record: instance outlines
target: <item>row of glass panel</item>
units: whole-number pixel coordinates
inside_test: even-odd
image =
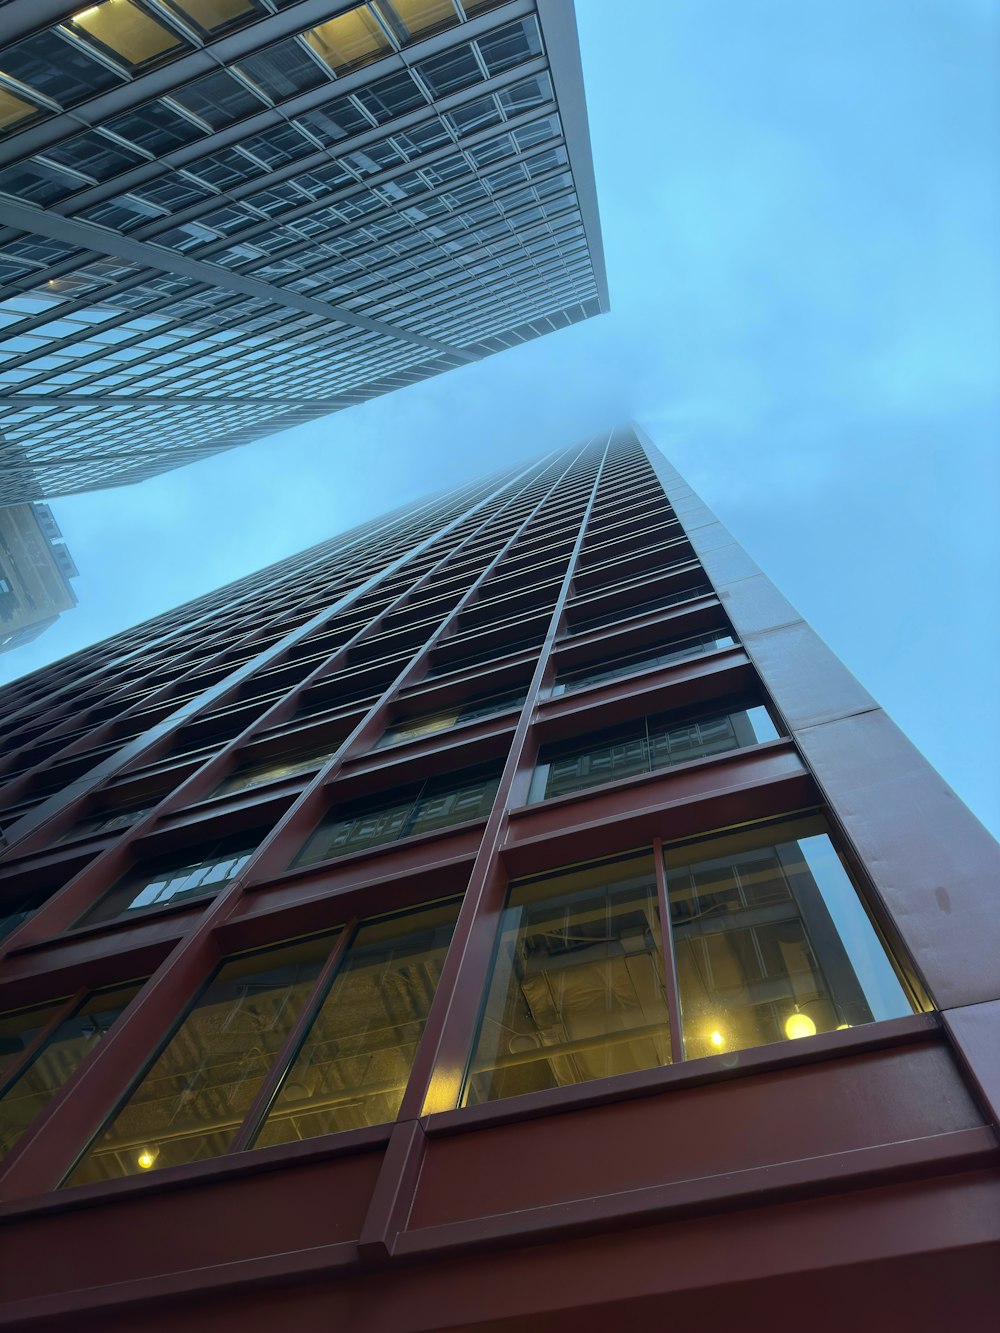
[[[191,29],[207,38],[269,13],[257,0],[158,0],[165,12],[138,0],[96,0],[54,27],[20,40],[3,53],[2,73],[11,81],[9,87],[0,86],[0,129],[11,129],[36,117],[45,109],[27,100],[34,93],[68,106],[120,84],[124,77],[157,66],[197,49],[186,35]],[[390,54],[397,44],[459,23],[459,12],[450,0],[374,0],[322,22],[300,35],[321,63],[316,70],[326,67],[338,75]],[[268,53],[275,62],[293,67],[302,57],[293,38],[242,59],[252,80],[255,60]],[[487,8],[497,0],[471,0],[463,6],[467,14]],[[179,26],[169,23],[168,14],[182,21]],[[241,85],[233,83],[234,96]]]
[[[774,739],[777,734],[766,708],[757,707],[678,720],[674,714],[648,718],[565,745],[542,748],[527,800],[538,801]],[[309,865],[488,816],[498,788],[499,764],[440,775],[335,808],[298,853],[293,865]],[[239,835],[131,871],[81,919],[87,924],[110,920],[155,906],[204,897],[235,877],[247,862],[261,834]]]
[[[502,914],[492,968],[459,1103],[471,1105],[902,1016],[916,1007],[868,916],[818,815],[671,846],[663,853],[669,921],[662,922],[653,855],[647,850],[514,883]],[[396,1117],[440,977],[460,903],[452,901],[364,923],[348,937],[336,932],[223,960],[71,1172],[66,1184],[88,1183],[390,1121]],[[105,1035],[143,983],[93,995],[58,1021],[58,1005],[0,1018],[0,1143],[8,1152]],[[670,1043],[670,976],[676,976],[678,1049]],[[672,971],[665,968],[665,948],[673,950]]]

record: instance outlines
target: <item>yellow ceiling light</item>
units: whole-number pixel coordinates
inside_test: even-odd
[[[722,1033],[717,1030],[713,1030],[709,1036],[709,1040],[713,1047],[720,1049],[725,1045],[725,1039]]]
[[[800,1012],[794,1012],[786,1019],[784,1027],[786,1037],[790,1039],[796,1039],[815,1035],[817,1030],[815,1022],[807,1015]]]
[[[159,1149],[155,1146],[144,1146],[137,1155],[136,1162],[140,1169],[145,1170],[149,1170],[154,1167],[159,1155]]]

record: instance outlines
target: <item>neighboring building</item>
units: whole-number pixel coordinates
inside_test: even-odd
[[[817,1329],[992,1330],[1000,1244],[997,1029],[1000,995],[996,845],[666,462],[628,428],[362,527],[27,677],[0,692],[5,762],[0,890],[11,923],[0,973],[6,1083],[0,1086],[3,1322],[11,1330],[402,1330]]]
[[[0,653],[35,639],[57,621],[61,612],[74,608],[77,600],[69,580],[79,574],[49,507],[44,504],[37,503],[0,507]]]
[[[607,310],[607,293],[572,0],[97,0],[8,0],[0,11],[0,389],[6,400],[0,419],[0,504],[130,483],[407,385]]]

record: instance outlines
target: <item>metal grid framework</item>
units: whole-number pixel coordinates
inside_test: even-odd
[[[0,11],[0,389],[0,503],[129,483],[426,378],[606,310],[607,292],[572,7],[561,0],[406,0],[348,4],[343,0],[105,0],[89,8],[15,0]]]
[[[60,1002],[19,1068],[88,991],[151,978],[0,1167],[10,1301],[3,1314],[9,1328],[172,1327],[180,1300],[190,1328],[274,1326],[268,1291],[307,1320],[346,1318],[363,1300],[372,1329],[437,1327],[445,1271],[451,1321],[551,1316],[554,1329],[605,1328],[609,1302],[670,1297],[681,1311],[693,1281],[702,1301],[717,1302],[717,1233],[690,1233],[690,1211],[726,1214],[734,1268],[749,1279],[801,1269],[815,1231],[823,1271],[863,1259],[873,1309],[888,1285],[915,1329],[936,1328],[936,1307],[903,1297],[887,1266],[911,1254],[974,1328],[1000,1231],[975,1200],[997,1187],[997,913],[988,889],[995,846],[667,463],[630,427],[362,527],[7,686],[0,697],[4,751],[0,893],[16,924],[2,946],[0,1010]],[[816,810],[823,813],[925,1012],[730,1056],[714,1056],[465,1108],[459,1098],[510,879]],[[210,1161],[63,1190],[57,1188],[223,957],[345,927],[316,985],[326,985],[356,921],[454,900],[458,917],[394,1121],[248,1152],[248,1123],[276,1092],[273,1073],[228,1149]],[[649,714],[738,697],[765,703],[782,726],[778,739],[535,804],[525,802],[540,747]],[[484,765],[494,774],[493,798],[472,819],[321,862],[296,863],[329,810]],[[119,920],[77,924],[132,867],[252,830],[256,847],[221,890]],[[553,681],[591,660],[715,633],[733,642],[560,694]],[[325,754],[320,764],[249,787],[232,778],[293,748]],[[441,731],[406,733],[406,720],[460,709],[486,692],[509,702]],[[682,1228],[692,1269],[649,1253],[660,1226]],[[684,1047],[676,977],[665,974],[672,1050]],[[643,1282],[610,1237],[640,1223],[628,1253],[651,1265]],[[160,1242],[135,1255],[128,1234],[148,1227],[152,1205]],[[901,1234],[870,1201],[884,1194],[906,1213]],[[40,1250],[50,1256],[41,1285],[24,1277]],[[606,1237],[592,1262],[577,1248],[596,1232]],[[836,1194],[837,1226],[824,1211],[824,1195]],[[558,1277],[568,1245],[574,1280]],[[816,1216],[795,1211],[804,1191]],[[261,1218],[281,1216],[279,1236]]]

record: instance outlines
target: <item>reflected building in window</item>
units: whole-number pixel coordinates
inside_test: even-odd
[[[32,641],[57,622],[61,614],[74,608],[78,604],[72,581],[79,573],[49,506],[41,503],[0,505],[0,653]]]
[[[872,1322],[924,1332],[991,1327],[996,1256],[997,1116],[993,1077],[1000,985],[994,843],[657,451],[634,428],[623,428],[369,523],[15,682],[0,692],[0,1228],[1,1320],[11,1329],[351,1327],[359,1318],[375,1333],[422,1329],[735,1327],[761,1307],[823,1313],[824,1329]],[[366,41],[364,24],[315,38]],[[136,19],[136,54],[152,38]]]
[[[567,326],[609,308],[571,0],[100,0],[90,6],[6,0],[0,22],[0,505],[130,483],[370,399]]]

